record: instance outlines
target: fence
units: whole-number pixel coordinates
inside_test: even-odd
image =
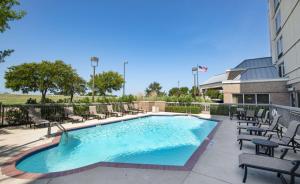
[[[252,109],[257,110],[261,108],[269,109],[271,113],[274,109],[282,116],[279,123],[285,127],[288,127],[288,123],[292,120],[300,121],[300,108],[289,107],[285,106],[276,105],[256,104],[228,104],[208,103],[188,102],[190,103],[174,102],[159,102],[164,104],[158,104],[165,107],[164,111],[168,112],[191,113],[195,114],[202,113],[209,113],[212,115],[222,115],[229,116],[236,111],[236,108],[241,107],[248,109]],[[28,124],[28,108],[36,108],[40,110],[42,118],[46,119],[56,114],[61,114],[59,115],[64,116],[64,107],[74,106],[74,114],[80,115],[88,113],[88,107],[94,104],[99,112],[104,112],[105,107],[108,103],[94,103],[86,104],[88,103],[64,104],[36,104],[32,105],[28,104],[16,105],[7,105],[0,103],[0,127],[9,126],[25,125]],[[122,112],[122,102],[114,103],[109,103],[113,105],[114,110]],[[148,110],[150,109],[150,105],[157,105],[157,104],[149,102],[148,106]],[[139,103],[140,106],[144,107],[145,105]]]
[[[300,121],[300,108],[290,107],[286,106],[263,104],[229,104],[207,103],[166,103],[166,109],[167,111],[169,106],[180,106],[186,110],[182,113],[190,113],[190,108],[194,106],[196,106],[200,107],[201,111],[204,112],[208,111],[211,115],[220,115],[231,116],[232,113],[235,113],[237,108],[240,107],[247,109],[252,109],[257,111],[262,108],[270,111],[271,116],[275,109],[277,113],[281,115],[279,122],[280,125],[286,128],[288,127],[290,122],[293,120]],[[298,131],[298,135],[300,135],[300,128]]]
[[[39,111],[41,115],[41,118],[46,119],[50,119],[56,116],[64,117],[65,116],[64,107],[68,107],[72,106],[74,109],[74,114],[76,115],[80,115],[89,114],[89,106],[93,105],[97,107],[97,111],[99,112],[103,112],[103,114],[106,110],[106,105],[108,105],[108,103],[93,103],[88,104],[84,103],[68,104],[57,104],[59,103],[51,104],[33,104],[11,105],[7,105],[0,103],[0,127],[11,126],[25,125],[30,124],[30,120],[28,114],[30,108],[33,108]],[[123,103],[119,102],[121,103],[109,103],[109,104],[113,105],[113,109],[116,111],[123,112],[123,108],[122,105]]]

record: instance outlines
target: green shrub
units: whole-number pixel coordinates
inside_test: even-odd
[[[89,111],[89,106],[85,105],[75,105],[73,106],[74,112],[74,114],[77,115],[87,114]]]
[[[24,117],[24,113],[20,110],[16,108],[12,108],[14,109],[9,109],[6,113],[6,118],[8,123],[11,124],[20,124],[22,121]]]
[[[55,101],[49,98],[45,98],[44,104],[45,103],[55,103]],[[40,102],[41,104],[41,101]]]
[[[165,111],[168,112],[183,113],[188,113],[197,114],[201,113],[202,110],[201,109],[199,106],[166,106]]]
[[[70,101],[70,99],[68,98],[62,98],[64,99],[59,99],[55,102],[60,103],[69,103]]]
[[[118,101],[121,102],[123,102],[132,103],[132,102],[137,100],[138,99],[134,96],[132,95],[129,95],[125,96],[119,97]]]
[[[89,97],[85,97],[85,98],[80,99],[76,102],[81,103],[90,103],[90,98]]]
[[[37,103],[36,99],[30,98],[28,99],[27,99],[25,103],[28,104],[37,104]]]
[[[224,105],[218,104],[220,105],[215,105],[211,104],[210,107],[210,114],[213,115],[227,115],[225,116],[229,115],[229,107],[228,105]]]

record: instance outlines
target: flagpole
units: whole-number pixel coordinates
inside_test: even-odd
[[[196,74],[193,73],[194,81],[194,95],[196,98]]]
[[[197,83],[196,81],[197,87],[196,85],[197,93],[197,97],[199,94],[199,66],[197,63]]]

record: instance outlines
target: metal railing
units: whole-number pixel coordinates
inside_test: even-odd
[[[84,103],[62,104],[31,104],[11,105],[7,105],[0,102],[0,127],[10,126],[25,125],[29,125],[28,110],[30,108],[36,108],[40,110],[42,118],[47,119],[51,118],[51,116],[58,114],[64,117],[65,115],[64,111],[64,107],[68,107],[72,106],[74,109],[74,114],[77,115],[88,114],[89,106],[94,105],[97,107],[97,111],[101,112],[105,110],[106,105],[111,104],[113,105],[114,110],[121,112],[123,111],[122,106],[123,102],[103,103]],[[212,115],[220,115],[231,116],[231,114],[235,112],[238,107],[242,107],[246,109],[253,109],[257,110],[261,108],[267,109],[271,111],[276,110],[278,114],[282,115],[279,123],[285,127],[288,127],[288,123],[292,120],[300,121],[300,108],[297,108],[284,106],[269,104],[230,104],[210,103],[190,102],[186,103],[178,102],[165,102],[166,110],[178,111],[189,114],[194,113],[209,113]],[[167,108],[172,106],[174,108]]]
[[[12,126],[25,125],[31,125],[29,114],[29,109],[32,108],[36,109],[39,112],[42,119],[50,120],[52,121],[54,116],[59,116],[64,119],[66,115],[64,111],[64,107],[74,107],[74,115],[89,115],[89,106],[96,106],[98,112],[102,112],[106,111],[106,105],[113,105],[113,109],[116,111],[123,112],[122,102],[114,102],[112,103],[82,103],[64,104],[60,104],[56,103],[52,104],[28,104],[8,105],[0,103],[0,127]]]

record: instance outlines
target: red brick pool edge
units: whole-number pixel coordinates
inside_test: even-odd
[[[30,173],[18,170],[15,165],[23,158],[30,155],[47,148],[58,145],[61,137],[61,133],[57,134],[51,143],[41,145],[28,150],[20,152],[20,154],[14,156],[1,166],[1,170],[2,174],[11,177],[22,179],[34,179],[51,178],[69,175],[89,170],[100,166],[105,167],[127,168],[148,169],[170,170],[183,171],[191,171],[198,160],[203,153],[206,149],[220,125],[222,121],[211,119],[206,120],[212,120],[217,122],[217,124],[207,137],[199,146],[189,159],[184,166],[175,166],[161,165],[139,164],[120,163],[104,162],[100,162],[86,166],[70,170],[58,172],[46,173]],[[90,126],[83,126],[75,128],[69,129],[67,130],[75,130],[94,126],[88,125]],[[113,121],[108,123],[114,123]],[[196,117],[200,118],[197,115]]]

